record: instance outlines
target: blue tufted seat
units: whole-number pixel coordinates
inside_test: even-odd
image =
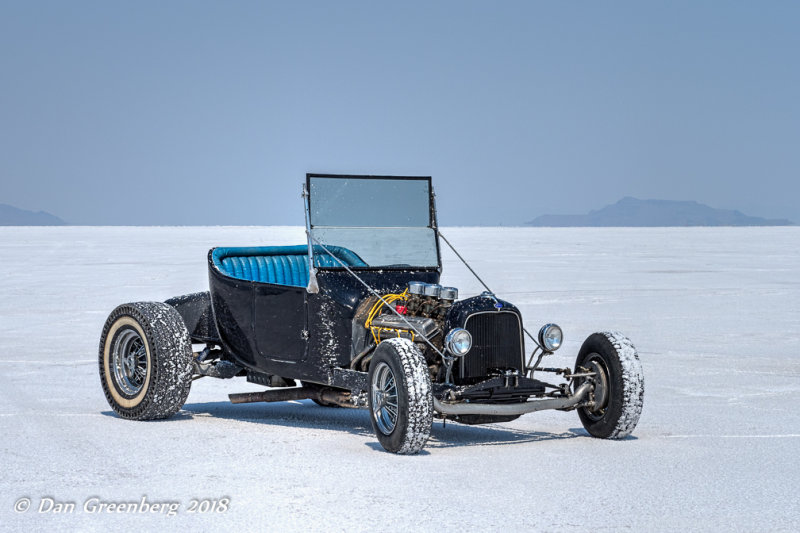
[[[235,278],[266,283],[303,287],[307,286],[309,279],[308,247],[303,245],[283,247],[255,247],[215,248],[212,252],[213,265],[223,273]],[[368,266],[357,254],[345,248],[333,246],[326,246],[334,255],[348,266]],[[341,267],[341,263],[315,245],[314,255],[320,267]]]

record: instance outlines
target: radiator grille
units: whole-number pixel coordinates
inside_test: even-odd
[[[521,324],[517,314],[510,312],[488,312],[471,315],[466,321],[465,328],[472,334],[473,345],[469,352],[463,357],[458,360],[460,368],[456,374],[463,379],[486,377],[492,368],[511,368],[522,370],[522,351]]]

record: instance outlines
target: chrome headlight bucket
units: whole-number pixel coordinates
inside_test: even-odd
[[[466,354],[472,348],[472,336],[466,329],[460,328],[453,328],[447,335],[445,339],[445,345],[447,349],[453,356],[460,357]]]
[[[538,336],[540,346],[548,352],[553,352],[559,348],[563,341],[563,333],[560,327],[555,324],[545,324],[540,330]]]

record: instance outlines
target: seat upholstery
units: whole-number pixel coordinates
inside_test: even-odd
[[[215,248],[212,252],[213,263],[222,273],[235,278],[266,283],[303,287],[307,286],[309,279],[308,246],[291,246],[289,247],[227,248]],[[341,263],[336,258],[342,261],[348,266],[367,266],[357,254],[345,248],[333,246],[326,246],[337,258],[327,253],[316,245],[314,252],[319,267],[340,267]]]

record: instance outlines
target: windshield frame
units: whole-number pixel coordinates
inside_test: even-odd
[[[307,173],[304,188],[304,202],[306,230],[309,247],[309,268],[328,271],[342,271],[347,270],[342,266],[333,267],[323,266],[315,266],[312,249],[320,243],[312,242],[312,231],[315,226],[311,222],[310,216],[313,199],[310,193],[312,179],[332,179],[371,180],[375,181],[382,180],[403,180],[426,181],[428,186],[428,201],[429,219],[426,227],[434,231],[437,266],[415,266],[405,267],[383,266],[351,266],[347,268],[356,271],[373,271],[377,270],[388,271],[434,271],[441,272],[441,256],[435,200],[435,195],[432,184],[431,176],[406,176],[372,175],[330,174]]]

